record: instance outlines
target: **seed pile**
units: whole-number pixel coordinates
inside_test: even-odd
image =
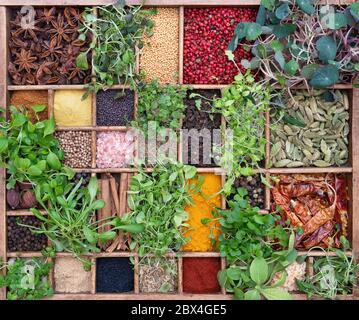
[[[235,196],[237,187],[238,188],[245,188],[248,192],[248,200],[251,206],[254,207],[256,206],[260,208],[260,209],[264,209],[265,205],[265,188],[263,184],[261,183],[261,179],[260,175],[254,175],[256,176],[241,177],[236,179],[233,185],[234,189],[232,193],[229,197],[229,200],[232,200]]]
[[[26,216],[22,217],[7,217],[7,238],[8,250],[11,252],[15,252],[36,251],[40,251],[47,246],[47,238],[44,234],[38,235],[34,235],[28,227],[19,226],[18,223],[32,226],[36,227],[40,227],[41,223],[36,217],[30,216]]]
[[[134,119],[134,93],[130,90],[126,90],[124,97],[117,97],[120,92],[113,90],[99,91],[96,98],[97,102],[96,106],[97,110],[97,126],[125,126]]]
[[[204,8],[199,9],[185,9],[184,16],[184,83],[193,84],[227,84],[233,81],[234,76],[239,73],[233,62],[229,61],[225,53],[230,42],[235,28],[239,22],[250,22],[255,21],[256,15],[256,10],[252,9],[232,8]],[[240,64],[241,59],[247,59],[251,60],[251,53],[246,51],[241,47],[234,52],[236,62],[239,66],[242,73],[246,70]]]
[[[98,168],[121,168],[129,165],[133,160],[135,147],[134,138],[131,132],[102,132],[98,133],[97,138],[97,158],[96,162]]]
[[[199,146],[197,151],[196,148],[192,148],[192,140],[188,138],[188,147],[183,147],[183,159],[184,163],[188,163],[202,167],[210,167],[215,165],[212,152],[214,152],[212,148],[214,143],[220,143],[213,141],[214,138],[212,130],[221,128],[221,118],[220,114],[215,114],[211,113],[212,107],[209,101],[216,96],[220,96],[220,90],[198,90],[193,92],[200,95],[203,97],[189,98],[191,92],[189,93],[185,102],[187,107],[185,113],[185,118],[183,122],[183,128],[188,130],[195,129],[200,131],[205,128],[210,130],[211,137],[211,141],[204,142],[202,138],[199,139]],[[204,145],[210,148],[208,153]],[[206,158],[210,158],[210,163],[206,162]],[[184,132],[183,138],[187,138]],[[203,155],[205,151],[207,155]],[[199,161],[197,163],[197,156]],[[194,161],[191,161],[192,157]]]
[[[315,91],[310,95],[306,90],[296,92],[294,96],[294,100],[288,99],[286,109],[289,115],[297,119],[303,123],[304,127],[283,123],[283,121],[277,124],[275,129],[271,133],[271,161],[275,167],[301,167],[314,166],[319,167],[340,166],[346,164],[348,160],[349,108],[349,103],[347,93],[336,90],[331,93],[325,93],[319,90]]]
[[[280,287],[290,292],[297,291],[298,289],[296,282],[296,279],[303,281],[305,279],[306,273],[306,264],[305,262],[300,264],[298,262],[294,262],[286,268],[287,276],[285,281],[283,285],[281,286]],[[276,273],[273,278],[273,279],[270,284],[274,284],[277,282],[281,279],[282,273]]]
[[[101,258],[97,259],[96,272],[96,292],[101,293],[117,293],[133,291],[134,287],[134,272],[131,264],[129,258]]]
[[[183,291],[186,293],[216,293],[220,292],[220,287],[217,280],[217,274],[221,268],[221,263],[220,259],[216,258],[183,258]]]
[[[140,292],[146,293],[171,292],[175,292],[177,289],[177,283],[178,279],[177,262],[175,259],[167,259],[163,260],[157,259],[151,259],[145,263],[140,265],[139,270],[139,286]]]
[[[92,161],[92,136],[91,132],[81,131],[63,131],[54,133],[56,137],[59,141],[61,146],[65,153],[65,159],[64,163],[68,166],[74,168],[90,168]]]
[[[62,258],[56,258],[55,265],[54,273],[55,283],[55,291],[59,293],[87,293],[91,292],[91,272],[84,270],[83,265],[78,259],[70,257],[66,257]]]
[[[141,69],[145,71],[148,80],[158,79],[160,84],[170,83],[174,84],[178,82],[179,32],[179,10],[176,8],[157,8],[157,14],[151,17],[155,24],[152,37],[147,37],[145,41],[149,42],[149,46],[145,46],[141,53],[141,58],[140,63]]]
[[[17,107],[24,106],[27,110],[29,112],[30,120],[34,123],[40,120],[40,121],[44,120],[48,118],[48,110],[47,107],[44,111],[37,113],[37,117],[32,109],[32,106],[37,105],[43,105],[48,106],[48,91],[41,91],[33,90],[25,91],[14,91],[11,96],[10,100],[10,104]]]

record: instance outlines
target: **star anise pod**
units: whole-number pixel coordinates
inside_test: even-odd
[[[36,26],[39,22],[39,21],[35,19],[33,27],[24,26],[21,21],[22,17],[20,14],[15,18],[15,20],[10,21],[11,33],[12,37],[17,38],[30,39],[37,42],[38,41],[38,37],[36,33],[42,31],[42,29]]]
[[[55,22],[56,20],[56,9],[57,8],[53,7],[49,9],[47,8],[41,9],[37,11],[38,15],[38,19],[39,21],[44,23],[48,26],[51,22]]]
[[[16,53],[16,55],[17,59],[14,61],[15,65],[18,65],[19,67],[19,71],[25,70],[28,72],[26,73],[31,73],[31,69],[36,69],[37,67],[38,66],[34,63],[33,62],[37,60],[37,57],[35,57],[31,56],[31,52],[24,49],[21,49],[20,53]]]
[[[53,68],[54,62],[50,61],[45,61],[47,62],[42,63],[39,67],[36,74],[36,78],[38,82],[38,83],[42,84],[46,83],[46,81],[42,81],[42,78],[47,75],[47,76],[51,76],[53,73]]]
[[[45,58],[49,57],[54,60],[58,59],[60,55],[64,54],[63,53],[62,46],[57,44],[57,40],[56,38],[52,38],[51,41],[45,41],[42,43],[43,51],[41,55],[40,56],[41,58]]]
[[[66,18],[69,25],[73,27],[77,27],[82,21],[83,20],[82,15],[79,10],[74,8],[75,7],[66,7],[64,11],[64,14]]]
[[[71,37],[68,35],[76,32],[76,29],[71,28],[68,24],[64,22],[64,17],[59,14],[56,21],[51,21],[52,27],[48,32],[51,34],[52,38],[56,38],[59,45],[63,42],[61,41],[64,40],[68,42],[71,42]]]

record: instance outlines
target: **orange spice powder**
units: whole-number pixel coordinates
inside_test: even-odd
[[[221,189],[221,176],[213,174],[205,173],[200,175],[204,177],[204,182],[202,186],[202,194],[197,194],[193,195],[194,204],[185,208],[186,211],[189,215],[189,219],[187,222],[189,225],[188,229],[184,232],[184,237],[190,237],[191,239],[182,249],[185,251],[201,252],[212,251],[216,250],[211,243],[210,235],[212,226],[212,232],[217,240],[220,231],[216,228],[214,228],[213,221],[205,225],[200,221],[205,218],[213,219],[212,211],[221,206],[221,196],[218,194]],[[191,179],[190,183],[195,183],[195,181]]]
[[[48,106],[48,92],[44,90],[39,91],[35,90],[26,90],[22,91],[14,91],[11,96],[10,100],[10,104],[18,108],[22,106],[28,110],[29,114],[30,120],[34,123],[38,121],[34,111],[32,110],[32,106],[37,105],[44,105]],[[46,108],[45,110],[37,114],[40,121],[44,120],[48,118],[48,109]]]

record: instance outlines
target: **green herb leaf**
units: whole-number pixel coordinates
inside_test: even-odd
[[[318,51],[319,57],[323,62],[328,62],[328,60],[334,60],[336,56],[337,52],[337,45],[333,38],[330,36],[321,36],[316,43],[316,47]]]
[[[310,85],[316,88],[325,88],[329,87],[333,85],[338,81],[339,77],[339,72],[337,68],[335,66],[331,65],[326,65],[328,66],[321,67],[316,70],[313,74],[312,78],[310,81]]]
[[[34,112],[38,113],[44,111],[46,109],[46,105],[34,105],[31,107]]]
[[[291,76],[294,76],[299,68],[299,64],[294,60],[291,60],[284,64],[284,69],[287,74]]]
[[[250,275],[252,280],[258,285],[265,283],[268,277],[268,265],[264,258],[255,258],[252,262],[250,266]]]
[[[315,8],[313,4],[315,2],[312,0],[295,0],[296,4],[298,5],[301,10],[309,15],[313,15],[315,11]]]
[[[284,289],[274,288],[264,288],[266,289],[261,289],[261,295],[262,293],[264,297],[269,300],[292,300],[292,296],[286,291]]]
[[[87,57],[87,53],[81,53],[77,56],[76,61],[76,66],[80,69],[85,71],[89,69],[89,66]]]

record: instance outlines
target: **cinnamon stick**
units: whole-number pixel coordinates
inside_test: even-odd
[[[110,182],[111,191],[113,202],[115,209],[116,214],[118,215],[120,211],[120,201],[119,196],[117,190],[117,186],[115,178],[112,176],[111,175],[109,180]]]
[[[121,218],[127,211],[127,199],[128,181],[128,174],[124,173],[121,174],[119,193],[120,202],[120,206],[118,214]]]

